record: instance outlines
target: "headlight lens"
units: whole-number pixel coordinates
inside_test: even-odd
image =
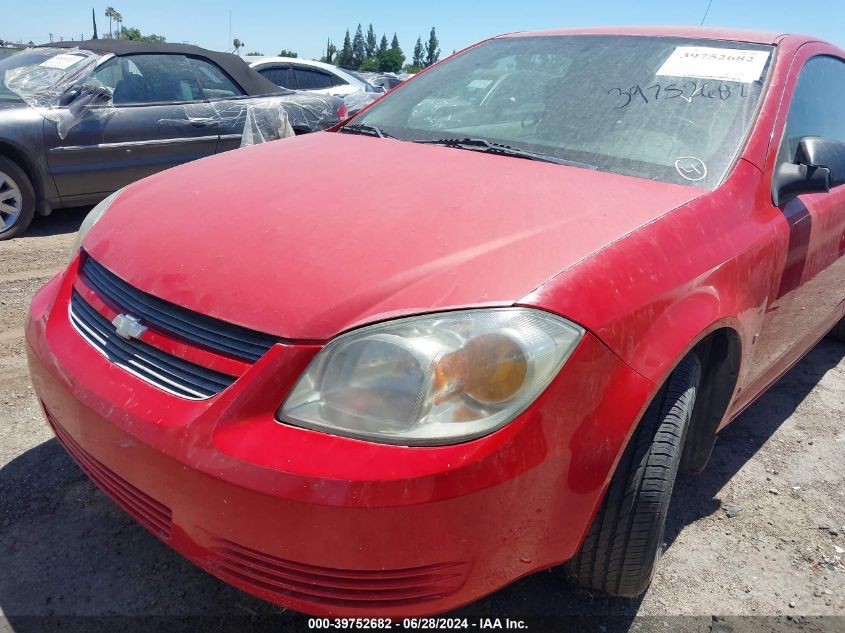
[[[440,445],[469,440],[494,431],[514,419],[540,395],[568,359],[585,332],[580,326],[545,312],[521,307],[484,310],[471,310],[408,318],[364,328],[333,339],[314,359],[279,410],[279,419],[290,424],[384,443],[412,445]]]
[[[72,261],[81,247],[83,239],[90,230],[102,217],[108,208],[121,192],[122,189],[113,193],[96,205],[86,216],[80,226],[75,239],[68,260]]]

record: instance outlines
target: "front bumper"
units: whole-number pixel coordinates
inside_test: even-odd
[[[261,598],[315,615],[404,617],[440,613],[472,601],[529,573],[560,563],[576,553],[626,440],[654,388],[588,334],[549,389],[516,421],[487,437],[454,446],[415,448],[375,444],[282,425],[273,420],[275,411],[318,348],[277,345],[229,388],[209,400],[189,401],[165,393],[117,367],[90,347],[70,325],[67,308],[74,269],[54,279],[34,297],[26,333],[33,386],[59,439],[88,475],[133,517],[176,550],[212,574]]]

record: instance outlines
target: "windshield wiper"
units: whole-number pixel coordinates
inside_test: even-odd
[[[417,139],[412,142],[423,144],[441,145],[447,147],[480,151],[513,157],[540,161],[594,170],[598,170],[597,166],[521,149],[479,138],[446,138],[442,139]]]
[[[396,138],[384,132],[379,128],[375,126],[367,124],[350,124],[352,125],[347,125],[340,128],[340,132],[354,134],[358,134],[370,136],[375,136],[379,138]]]

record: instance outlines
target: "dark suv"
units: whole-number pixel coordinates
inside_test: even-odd
[[[0,241],[24,232],[36,212],[47,215],[55,208],[96,203],[126,184],[172,166],[248,144],[328,127],[339,121],[340,99],[283,90],[248,67],[239,57],[187,45],[153,44],[108,39],[73,43],[66,42],[34,47],[0,60]]]

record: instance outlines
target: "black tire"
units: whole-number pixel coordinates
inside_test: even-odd
[[[621,597],[635,597],[644,592],[650,583],[661,551],[665,522],[701,375],[701,364],[696,354],[691,354],[680,363],[649,406],[629,442],[589,531],[577,555],[566,564],[569,575],[581,586]]]
[[[845,319],[841,319],[833,328],[830,332],[828,336],[838,341],[845,342]]]
[[[9,180],[14,183],[15,187],[20,193],[20,212],[8,228],[4,228],[6,219],[10,215],[0,215],[0,241],[10,239],[22,233],[29,225],[34,217],[36,204],[36,195],[32,184],[28,176],[18,164],[4,156],[0,156],[0,192],[0,196],[8,192],[8,184]]]

